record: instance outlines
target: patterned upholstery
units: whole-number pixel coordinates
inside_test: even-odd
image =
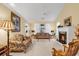
[[[22,51],[26,52],[26,48],[30,45],[31,42],[32,44],[31,38],[26,36],[24,36],[21,34],[16,34],[10,41],[10,51],[15,52],[22,52]]]

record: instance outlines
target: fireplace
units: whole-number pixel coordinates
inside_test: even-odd
[[[69,26],[64,26],[66,27],[61,27],[57,28],[56,37],[57,37],[57,41],[61,44],[67,44],[68,46],[69,43],[70,41],[71,43],[74,37],[74,27],[72,26],[67,27]]]
[[[63,44],[67,44],[67,32],[63,31],[60,31],[59,34],[59,42]]]

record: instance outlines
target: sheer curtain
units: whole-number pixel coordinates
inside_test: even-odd
[[[45,29],[44,32],[47,33],[51,34],[51,25],[49,24],[43,24],[45,25]],[[40,33],[40,23],[39,25],[38,23],[34,25],[35,34],[36,33]]]

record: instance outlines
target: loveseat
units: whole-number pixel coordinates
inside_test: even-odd
[[[31,38],[23,35],[21,34],[17,34],[12,38],[11,38],[9,43],[10,47],[10,51],[13,52],[22,52],[26,53],[26,49],[29,47],[32,42]]]

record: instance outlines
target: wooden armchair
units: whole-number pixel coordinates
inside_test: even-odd
[[[53,52],[52,53],[53,56],[75,56],[77,53],[79,49],[79,41],[75,41],[77,42],[70,42],[69,45],[68,49],[66,51],[58,50],[54,48],[52,48]],[[66,48],[67,48],[67,47],[66,46]]]

